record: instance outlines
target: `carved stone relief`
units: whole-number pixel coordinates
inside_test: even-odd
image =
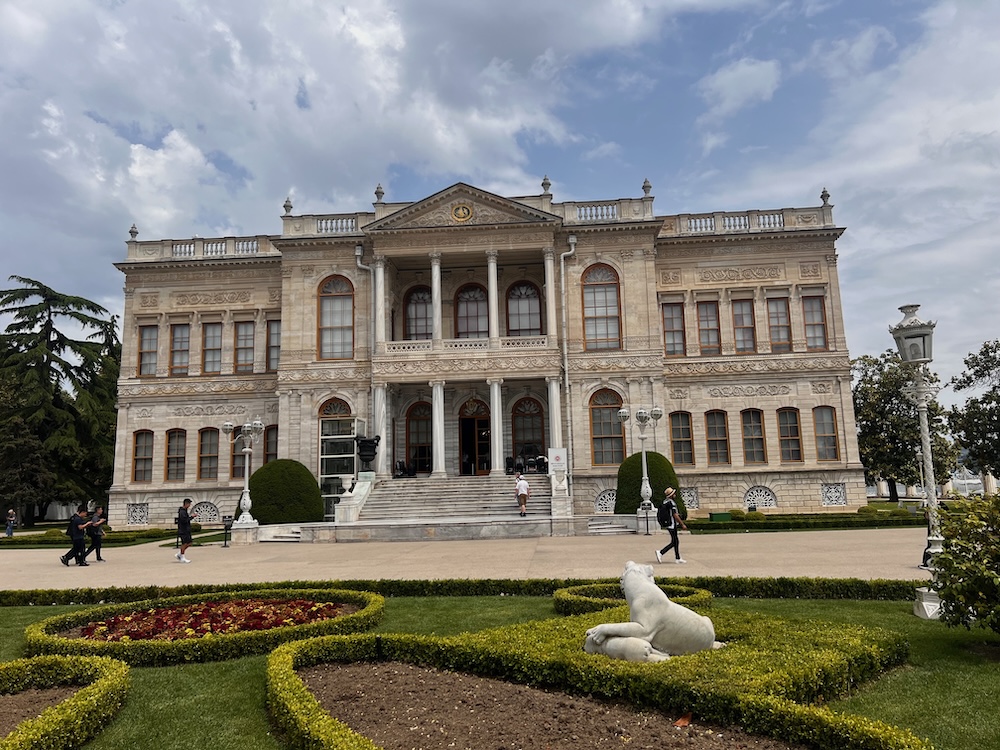
[[[772,280],[784,278],[784,269],[780,266],[755,266],[753,267],[737,267],[700,269],[698,273],[698,280],[702,283],[713,283],[735,281],[758,280]]]
[[[712,397],[722,397],[771,396],[786,395],[792,392],[791,386],[785,385],[763,385],[753,386],[731,385],[729,386],[711,386],[706,389],[707,394]]]
[[[818,262],[809,262],[807,263],[800,263],[799,272],[800,278],[807,279],[821,278],[822,277],[820,266]]]
[[[246,304],[252,303],[252,290],[231,290],[229,291],[197,292],[185,292],[171,294],[173,303],[176,307],[191,306],[227,305]]]

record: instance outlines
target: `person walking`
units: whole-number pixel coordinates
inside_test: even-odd
[[[64,555],[60,556],[60,560],[64,566],[69,566],[69,558],[75,558],[77,566],[86,566],[90,565],[84,560],[86,543],[86,530],[91,524],[88,519],[89,513],[86,504],[81,504],[76,512],[70,519],[66,533],[72,538],[72,548]]]
[[[192,500],[189,498],[185,498],[177,514],[178,534],[181,544],[179,551],[175,555],[176,559],[183,563],[188,563],[192,562],[184,555],[186,551],[192,544],[191,521],[198,516],[189,512]]]
[[[516,475],[515,496],[520,508],[520,517],[526,517],[526,505],[529,498],[531,490],[529,485],[522,473],[518,472]]]
[[[102,506],[97,506],[91,520],[91,525],[88,527],[87,532],[90,538],[90,545],[84,553],[84,561],[91,552],[96,552],[96,559],[99,563],[105,561],[101,554],[102,541],[105,533],[104,528],[106,521],[104,514],[104,510]]]
[[[16,525],[16,511],[12,508],[8,510],[6,517],[6,537],[12,537],[15,525]]]
[[[664,493],[665,497],[657,513],[657,519],[661,526],[667,529],[671,539],[671,543],[655,552],[658,562],[663,563],[663,557],[673,548],[675,556],[675,563],[682,564],[687,563],[680,555],[678,533],[678,527],[688,530],[679,513],[675,499],[676,489],[668,486]]]

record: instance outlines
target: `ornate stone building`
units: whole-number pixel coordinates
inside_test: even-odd
[[[461,183],[418,201],[389,203],[379,186],[372,210],[349,214],[297,215],[286,200],[280,235],[140,241],[134,226],[125,261],[115,265],[125,274],[125,311],[115,474],[109,507],[112,524],[170,524],[180,499],[191,496],[206,521],[234,511],[242,483],[244,455],[220,428],[227,421],[241,425],[259,417],[266,427],[252,462],[294,457],[314,471],[325,496],[334,500],[356,483],[359,472],[354,437],[380,435],[371,492],[392,487],[394,474],[430,476],[438,486],[504,474],[521,464],[539,471],[533,482],[551,492],[552,533],[581,533],[582,519],[612,510],[617,465],[639,447],[638,431],[616,418],[620,407],[661,407],[665,416],[647,431],[647,447],[667,454],[677,469],[692,514],[753,505],[766,512],[842,510],[866,502],[857,445],[834,244],[844,230],[834,225],[828,194],[813,208],[657,216],[648,181],[640,198],[556,203],[546,178],[538,195],[507,198]],[[337,521],[365,520],[365,506],[354,492],[352,510]]]

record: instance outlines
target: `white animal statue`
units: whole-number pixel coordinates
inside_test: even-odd
[[[715,641],[714,626],[710,619],[670,600],[654,581],[652,566],[628,561],[619,582],[630,608],[630,622],[601,624],[587,631],[584,649],[589,654],[604,654],[612,658],[640,662],[656,662],[669,659],[671,655],[681,655],[724,646]]]

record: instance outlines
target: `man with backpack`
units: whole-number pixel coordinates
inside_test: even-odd
[[[660,525],[667,530],[670,535],[671,541],[667,546],[655,552],[658,562],[663,563],[663,556],[673,548],[675,555],[675,563],[682,564],[687,562],[680,557],[678,534],[678,526],[686,531],[688,529],[679,514],[677,505],[674,499],[676,492],[673,487],[668,486],[665,490],[665,498],[657,513],[657,519]]]

